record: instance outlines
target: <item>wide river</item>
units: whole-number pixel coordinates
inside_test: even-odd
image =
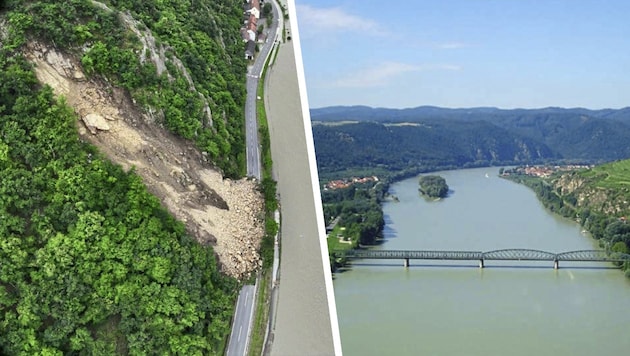
[[[402,268],[403,261],[361,260],[354,262],[350,270],[335,274],[334,287],[344,355],[572,355],[627,355],[630,351],[630,282],[620,271],[605,263],[585,264],[561,262],[559,270],[554,270],[551,262],[506,262],[486,261],[486,269],[479,269],[477,262],[446,262],[411,260],[409,269]],[[508,248],[525,248],[559,252],[597,248],[594,240],[580,231],[579,225],[569,220],[555,216],[544,208],[529,188],[497,177],[497,167],[440,172],[453,192],[441,201],[429,201],[419,196],[417,177],[393,184],[390,190],[401,201],[385,203],[383,207],[386,219],[385,242],[376,249],[474,250],[485,251]]]

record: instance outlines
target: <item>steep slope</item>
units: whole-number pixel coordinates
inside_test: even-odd
[[[139,176],[113,164],[93,146],[80,137],[77,131],[77,114],[62,99],[56,100],[50,88],[39,83],[30,65],[22,56],[8,54],[4,49],[0,51],[0,355],[69,354],[221,354],[223,341],[228,333],[235,295],[236,281],[219,272],[212,248],[203,246],[188,235],[185,226],[168,214],[155,196],[150,195]],[[108,129],[109,123],[97,122],[94,128]],[[109,128],[123,133],[115,120]],[[88,96],[97,94],[88,90]]]
[[[578,213],[588,210],[592,213],[604,215],[616,219],[620,217],[627,217],[630,213],[630,160],[623,160],[605,164],[587,169],[565,173],[555,176],[550,181],[551,185],[563,200],[575,208]],[[630,235],[627,240],[630,246]]]
[[[0,354],[50,355],[73,354],[107,355],[112,354],[222,354],[228,336],[238,285],[236,278],[246,278],[260,263],[257,250],[262,236],[262,199],[256,182],[239,178],[243,169],[242,107],[245,67],[238,35],[242,4],[229,1],[88,1],[8,1],[0,2]]]
[[[140,175],[151,192],[156,195],[175,217],[184,222],[189,230],[201,243],[213,245],[225,272],[231,276],[242,278],[258,267],[260,262],[257,251],[263,234],[262,221],[262,197],[258,192],[256,183],[248,179],[232,180],[223,178],[220,172],[212,168],[206,154],[202,154],[192,143],[168,133],[134,105],[125,92],[97,79],[87,80],[80,67],[71,57],[37,43],[31,43],[27,48],[27,56],[35,65],[35,71],[40,82],[51,86],[57,96],[63,96],[83,121],[79,130],[81,137],[95,145],[113,161],[128,169],[134,168],[135,172]],[[88,118],[101,117],[101,124],[87,123]]]
[[[630,225],[627,221],[630,211],[630,160],[622,160],[592,167],[571,170],[561,169],[546,177],[531,176],[526,174],[522,168],[507,170],[506,178],[528,185],[535,191],[545,206],[551,210],[562,215],[577,220],[596,239],[600,241],[600,246],[608,250],[626,253],[630,252]],[[630,265],[626,263],[625,268],[629,269]],[[630,272],[626,272],[626,276],[630,276]]]
[[[213,244],[225,273],[242,279],[259,266],[258,248],[263,234],[262,219],[262,199],[255,182],[244,179],[223,179],[222,173],[237,178],[243,144],[242,125],[242,97],[245,68],[241,56],[234,58],[237,46],[226,46],[225,41],[238,38],[238,29],[231,25],[222,30],[217,22],[230,23],[225,16],[235,16],[234,5],[220,12],[215,3],[204,1],[194,10],[188,1],[169,6],[157,2],[123,1],[102,2],[82,0],[68,2],[31,1],[9,13],[8,29],[17,33],[7,37],[7,46],[19,48],[34,65],[38,80],[53,87],[56,95],[63,96],[79,116],[87,129],[81,129],[81,136],[95,145],[111,159],[127,169],[134,168],[150,189],[177,218],[186,223],[188,229],[202,244]],[[185,14],[205,10],[208,16],[205,20],[195,14],[192,25],[177,27]],[[188,46],[177,41],[198,39],[198,46]],[[216,32],[204,35],[200,31],[204,24]],[[212,61],[206,68],[198,61],[204,56]],[[206,48],[212,41],[209,36],[215,36],[217,45]],[[242,82],[234,77],[236,71],[241,71]],[[226,94],[223,90],[231,90],[234,95]],[[145,24],[155,28],[156,34]]]
[[[380,167],[395,171],[416,168],[427,170],[439,168],[497,164],[516,164],[520,162],[533,162],[553,158],[554,154],[548,147],[533,140],[509,132],[491,124],[483,122],[468,122],[446,123],[438,121],[429,121],[422,123],[396,124],[383,124],[366,122],[337,125],[313,125],[313,131],[318,165],[322,172],[342,170],[347,168]]]

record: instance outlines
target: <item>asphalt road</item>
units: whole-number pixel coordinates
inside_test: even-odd
[[[245,109],[246,148],[247,166],[247,175],[261,180],[261,162],[257,115],[256,108],[258,83],[265,61],[273,46],[276,35],[279,20],[277,5],[273,3],[273,25],[269,28],[267,40],[262,47],[248,73],[246,84],[247,93]],[[238,298],[227,351],[227,356],[241,356],[246,355],[249,343],[249,337],[251,330],[255,305],[255,286],[245,285],[241,290]]]
[[[255,286],[249,285],[245,285],[240,291],[237,303],[233,326],[228,347],[226,354],[228,356],[237,356],[246,355],[249,337],[251,328],[253,313],[253,308],[255,296]]]
[[[270,69],[265,91],[265,98],[258,99],[256,91],[264,63],[276,38],[278,21],[274,21],[265,44],[259,53],[247,76],[246,127],[248,177],[261,178],[261,163],[256,114],[256,101],[264,99],[266,104],[274,163],[274,176],[277,181],[282,209],[282,246],[280,270],[277,274],[277,248],[274,260],[274,278],[280,288],[274,287],[272,298],[273,323],[270,338],[271,348],[265,351],[274,355],[333,355],[341,352],[334,301],[327,292],[327,288],[332,288],[330,271],[325,269],[329,263],[322,250],[324,230],[319,194],[315,194],[314,184],[318,184],[314,163],[309,161],[309,149],[313,151],[312,136],[309,125],[305,126],[298,82],[298,72],[293,41],[282,44],[277,61]],[[239,295],[227,355],[245,355],[252,321],[246,318],[254,314],[255,287],[245,286]],[[272,1],[275,20],[280,18],[276,3]],[[295,21],[295,9],[290,9],[291,22]]]
[[[276,4],[272,0],[273,17],[272,26],[268,29],[266,41],[257,55],[253,65],[249,69],[246,82],[247,94],[245,108],[246,146],[247,168],[247,175],[259,179],[261,178],[261,161],[256,108],[257,96],[257,89],[259,81],[265,61],[273,46],[275,39],[278,26],[279,12]]]

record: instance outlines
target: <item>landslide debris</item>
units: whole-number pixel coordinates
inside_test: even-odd
[[[240,280],[247,277],[262,264],[258,251],[264,231],[263,199],[257,188],[257,183],[249,179],[232,180],[223,178],[222,174],[208,162],[206,153],[196,149],[192,143],[175,136],[164,129],[136,106],[125,91],[97,78],[86,79],[78,60],[41,43],[30,43],[25,54],[35,66],[36,75],[42,83],[50,85],[57,96],[64,97],[68,105],[73,108],[81,120],[77,124],[81,138],[93,143],[105,155],[128,170],[133,168],[142,178],[151,193],[157,196],[168,210],[179,220],[185,223],[187,229],[201,244],[213,246],[223,272]]]

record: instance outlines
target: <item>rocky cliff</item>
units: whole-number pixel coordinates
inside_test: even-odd
[[[628,187],[610,186],[603,184],[608,178],[609,174],[602,172],[601,173],[590,171],[576,171],[562,174],[554,178],[550,181],[554,189],[564,201],[574,206],[579,210],[589,209],[593,212],[614,216],[623,216],[630,213],[630,201],[628,198],[630,191]]]

